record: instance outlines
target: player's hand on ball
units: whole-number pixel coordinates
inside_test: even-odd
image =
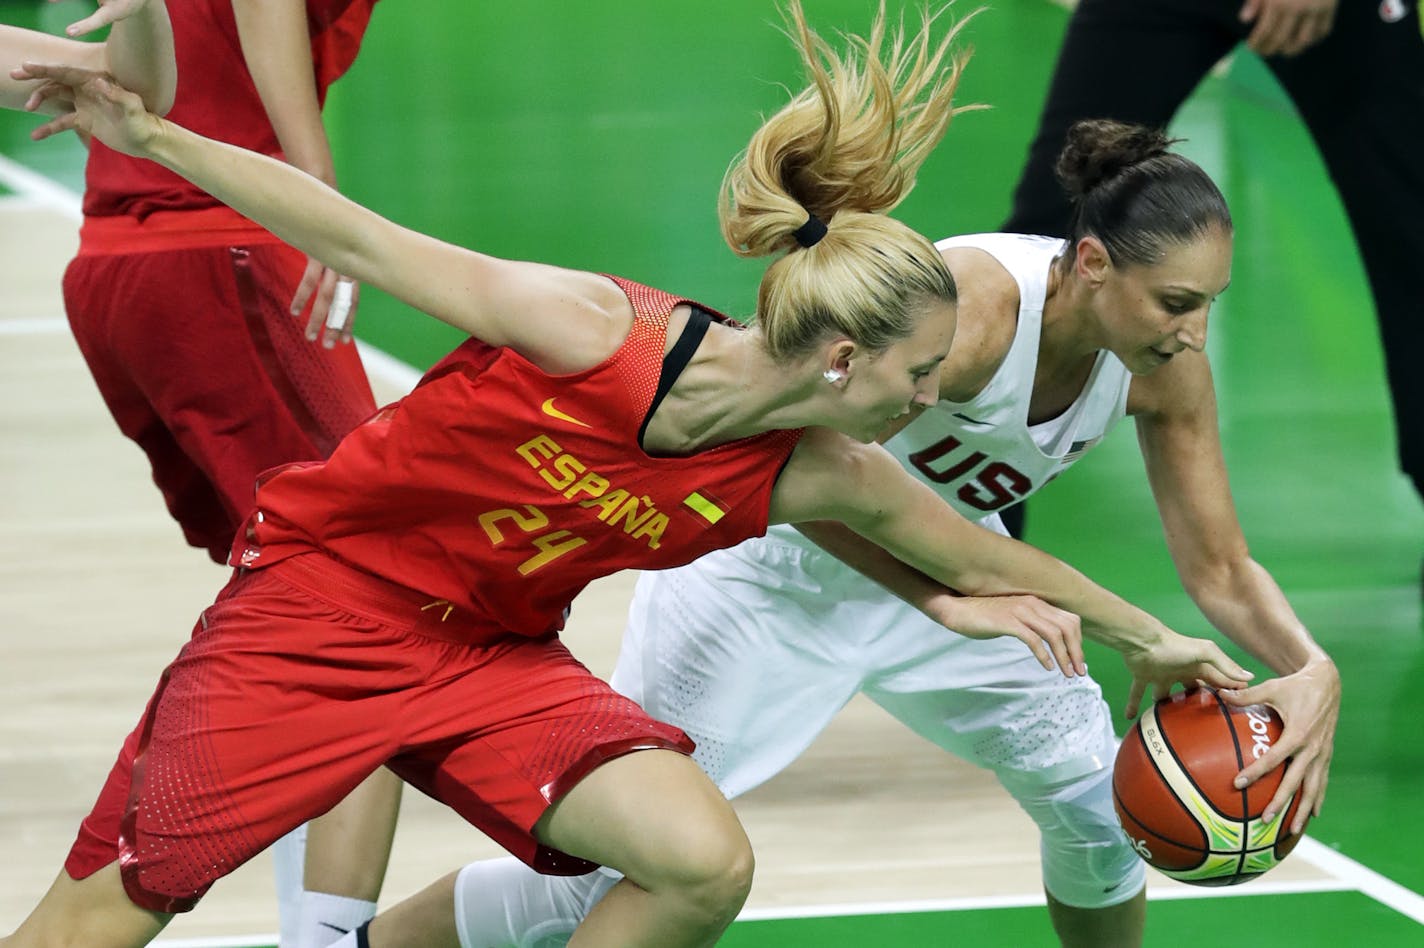
[[[1253,674],[1230,659],[1213,641],[1185,636],[1164,628],[1155,643],[1124,651],[1124,660],[1133,676],[1126,712],[1127,718],[1135,718],[1145,697],[1150,691],[1151,700],[1157,701],[1168,697],[1176,684],[1192,687],[1201,682],[1218,689],[1246,688]]]
[[[984,639],[1005,636],[1016,637],[1027,645],[1044,668],[1051,671],[1056,667],[1066,677],[1084,675],[1087,671],[1083,653],[1081,623],[1077,615],[1058,608],[1030,595],[953,598],[947,605],[950,614],[935,617],[957,633],[971,638]]]
[[[1265,811],[1272,817],[1286,805],[1292,793],[1299,791],[1300,805],[1289,831],[1296,834],[1301,833],[1308,818],[1320,815],[1328,780],[1328,769],[1333,753],[1333,739],[1339,713],[1340,685],[1338,670],[1332,661],[1321,655],[1293,674],[1267,680],[1256,686],[1239,691],[1225,690],[1219,692],[1222,700],[1234,706],[1262,704],[1272,707],[1284,721],[1284,731],[1269,753],[1244,768],[1237,777],[1237,788],[1248,786],[1280,764],[1289,762],[1282,783]]]
[[[106,74],[78,67],[27,62],[11,72],[12,78],[23,80],[40,79],[46,81],[37,88],[25,105],[27,110],[34,111],[46,103],[72,109],[32,131],[31,138],[40,140],[65,131],[72,130],[91,135],[117,151],[143,157],[149,144],[161,133],[162,120],[147,111],[140,97],[119,86]]]

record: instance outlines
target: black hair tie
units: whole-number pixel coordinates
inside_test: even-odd
[[[808,220],[793,232],[792,236],[801,247],[808,248],[819,242],[828,232],[828,226],[812,213],[808,212]]]

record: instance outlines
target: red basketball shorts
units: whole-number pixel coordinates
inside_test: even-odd
[[[535,869],[552,874],[583,874],[596,866],[537,843],[531,830],[547,808],[597,765],[622,754],[651,747],[691,753],[693,743],[678,729],[655,721],[577,662],[555,636],[534,639],[512,635],[473,645],[459,623],[416,593],[355,571],[317,553],[234,576],[164,675],[138,727],[130,737],[65,863],[70,876],[81,879],[118,858],[126,891],[136,905],[156,912],[188,911],[211,885],[297,825],[327,810],[382,764],[428,795],[440,800]]]
[[[236,529],[252,508],[256,476],[267,468],[294,461],[324,459],[342,437],[374,411],[373,397],[354,346],[322,347],[304,340],[305,319],[289,315],[289,305],[305,266],[306,257],[225,208],[155,214],[142,224],[128,218],[86,219],[80,255],[70,263],[62,285],[71,328],[100,392],[122,432],[146,451],[155,480],[188,542],[224,563]]]

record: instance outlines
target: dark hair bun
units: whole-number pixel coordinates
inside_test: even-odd
[[[1077,199],[1101,183],[1114,177],[1131,166],[1166,153],[1171,145],[1180,140],[1168,138],[1161,130],[1105,119],[1091,119],[1077,122],[1069,130],[1055,169],[1058,180],[1071,198]]]

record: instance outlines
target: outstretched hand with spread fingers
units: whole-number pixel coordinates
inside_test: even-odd
[[[11,72],[12,78],[46,80],[35,91],[26,104],[26,110],[34,111],[55,99],[71,109],[33,130],[30,137],[39,140],[70,130],[93,136],[118,151],[143,158],[149,144],[161,133],[163,120],[148,111],[140,97],[120,86],[107,74],[74,66],[27,63]]]
[[[1286,807],[1293,793],[1300,793],[1300,803],[1289,831],[1294,834],[1301,834],[1309,817],[1319,816],[1323,803],[1333,749],[1333,738],[1338,719],[1341,685],[1337,667],[1323,655],[1292,674],[1270,679],[1245,690],[1219,690],[1222,700],[1233,706],[1268,705],[1280,715],[1284,723],[1283,733],[1268,752],[1237,774],[1236,787],[1246,787],[1281,764],[1287,765],[1281,784],[1262,815],[1268,820]]]

